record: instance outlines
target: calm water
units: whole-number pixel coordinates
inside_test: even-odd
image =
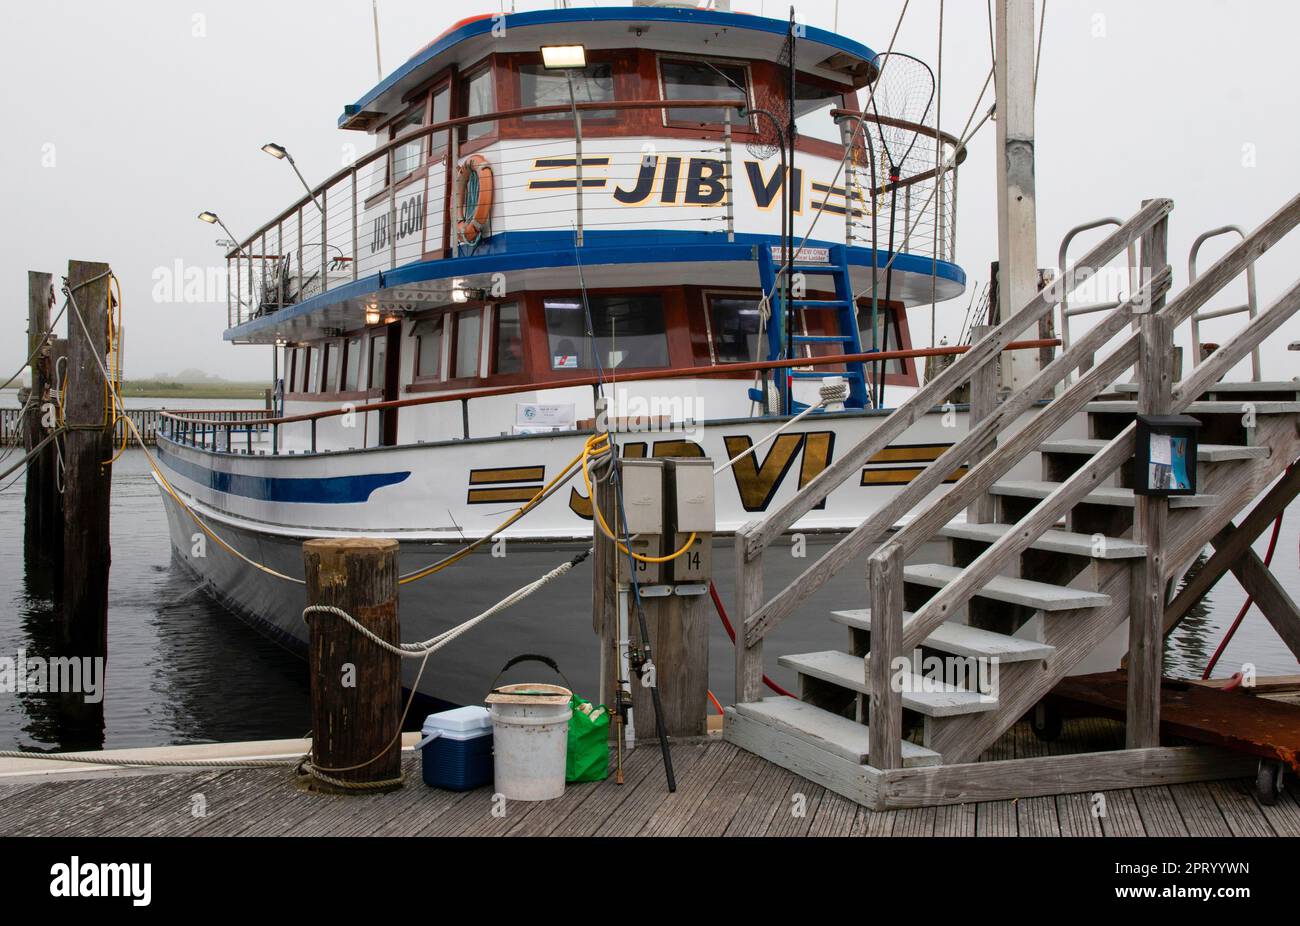
[[[131,450],[114,467],[111,512],[111,558],[108,683],[101,722],[63,711],[57,696],[0,693],[0,748],[64,749],[239,741],[302,736],[310,727],[306,665],[229,615],[203,594],[194,592],[196,583],[184,570],[172,564],[165,516],[143,452]],[[0,544],[0,656],[14,657],[21,646],[34,656],[51,651],[56,616],[48,575],[26,565],[23,544],[23,480],[0,492],[0,522],[10,526]],[[258,403],[188,400],[170,403],[191,408],[258,407]],[[163,400],[127,400],[128,407],[159,408],[169,403]]]
[[[25,748],[47,749],[110,748],[303,736],[310,726],[306,665],[236,620],[195,589],[195,581],[172,562],[164,512],[142,451],[128,451],[113,469],[109,684],[101,722],[67,714],[53,696],[0,693],[0,749]],[[0,656],[14,657],[21,647],[36,656],[49,651],[55,616],[48,576],[26,565],[22,539],[23,485],[22,479],[0,491],[0,521],[9,527],[0,543]],[[1197,677],[1245,597],[1230,577],[1215,589],[1202,610],[1188,618],[1167,646],[1166,666],[1169,675]],[[1300,674],[1300,668],[1257,610],[1252,610],[1214,674],[1225,677],[1251,661],[1261,674]],[[1284,525],[1272,566],[1286,588],[1299,589],[1300,514],[1299,510]],[[186,407],[256,407],[256,403],[186,401]],[[168,403],[158,400],[134,400],[135,407],[159,407]],[[1256,546],[1264,553],[1266,536]]]

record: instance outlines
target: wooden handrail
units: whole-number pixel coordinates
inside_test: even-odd
[[[853,546],[840,544],[805,571],[798,582],[769,603],[764,598],[762,560],[764,550],[845,481],[857,474],[864,463],[889,445],[941,399],[972,379],[1010,343],[1011,339],[1052,311],[1064,292],[1070,292],[1092,268],[1104,266],[1122,250],[1167,217],[1174,205],[1168,199],[1149,201],[1121,227],[1098,244],[1050,286],[1039,291],[1024,307],[990,330],[967,353],[924,386],[871,433],[823,471],[776,512],[761,520],[750,522],[737,531],[735,542],[738,623],[744,625],[743,645],[736,646],[736,703],[749,703],[761,696],[763,635],[792,612],[797,602],[826,583],[851,557],[845,555]],[[853,544],[865,544],[865,531],[856,536]]]
[[[1016,529],[1007,532],[963,570],[963,574],[930,599],[914,616],[903,633],[900,652],[909,652],[973,594],[1054,524],[1063,515],[1133,455],[1135,429],[1130,425],[1022,519]],[[1296,196],[1162,309],[1159,314],[1168,320],[1168,330],[1191,317],[1250,263],[1300,223],[1300,196]],[[1172,410],[1180,413],[1300,308],[1300,283],[1296,284],[1204,363],[1172,394]],[[1056,400],[1063,403],[1073,391],[1085,395],[1084,401],[1112,381],[1136,359],[1139,335],[1131,335],[1119,348]],[[999,478],[1010,466],[990,456],[958,484],[976,475],[973,486]],[[939,513],[926,512],[904,530],[934,528]],[[978,474],[979,469],[988,465],[988,474]]]
[[[903,515],[910,512],[968,462],[973,450],[984,445],[1011,425],[1035,403],[1052,394],[1057,384],[1091,358],[1111,337],[1130,323],[1135,308],[1163,296],[1172,282],[1172,271],[1167,267],[1136,296],[1116,308],[1072,348],[1041,371],[1026,387],[1007,399],[920,472],[907,486],[836,544],[813,565],[759,610],[746,624],[746,639],[754,643],[795,610],[798,603],[871,545],[883,539]],[[968,471],[953,489],[929,507],[891,539],[907,557],[980,494],[1094,396],[1068,390],[1024,428]],[[1118,373],[1131,364],[1136,347],[1136,338],[1126,343]],[[1109,370],[1119,352],[1107,358],[1105,369]]]
[[[1124,248],[1170,212],[1173,205],[1170,200],[1155,200],[1142,209],[1121,227],[1093,248],[1081,261],[1070,268],[1062,279],[1039,291],[1026,306],[995,327],[956,362],[926,384],[882,425],[824,470],[782,507],[744,532],[744,556],[751,559],[815,507],[873,456],[894,440],[940,400],[962,386],[985,363],[1007,348],[1015,336],[1047,314],[1059,301],[1061,293],[1072,290],[1083,272],[1107,263]]]
[[[851,363],[877,363],[903,359],[959,355],[971,349],[968,345],[857,353],[788,360],[746,362],[711,366],[642,371],[610,377],[604,381],[610,384],[717,376],[740,373]],[[169,419],[180,422],[199,422],[220,427],[229,424],[250,424],[280,425],[312,421],[332,417],[515,394],[543,390],[601,385],[603,381],[598,375],[538,383],[520,384],[439,394],[416,399],[392,400],[348,408],[331,408],[323,411],[283,417],[231,422],[189,418],[184,415],[164,412]],[[1035,339],[1006,344],[1004,350],[1029,350],[1060,345],[1058,339]]]

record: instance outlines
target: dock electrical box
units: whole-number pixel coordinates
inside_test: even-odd
[[[617,535],[631,537],[628,548],[638,555],[651,558],[664,556],[665,513],[664,497],[665,463],[661,460],[628,459],[620,463],[621,488],[626,526],[616,511],[605,513],[611,531]],[[640,585],[661,585],[664,564],[643,562],[638,559],[635,563],[635,580]],[[626,584],[632,581],[631,564],[626,553],[617,551],[619,581]]]
[[[673,532],[666,546],[670,553],[681,549],[693,533],[697,537],[686,553],[667,564],[670,574],[665,579],[676,585],[707,584],[712,576],[712,556],[713,536],[716,529],[715,482],[712,460],[687,458],[668,460],[666,491],[668,529]]]

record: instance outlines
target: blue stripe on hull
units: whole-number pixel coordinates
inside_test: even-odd
[[[265,501],[307,504],[355,504],[367,502],[372,494],[381,488],[402,483],[410,477],[410,472],[381,473],[350,476],[310,478],[260,477],[223,472],[207,468],[176,456],[159,447],[157,455],[167,467],[193,481],[222,493]]]

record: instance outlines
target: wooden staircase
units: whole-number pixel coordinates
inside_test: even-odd
[[[1300,456],[1300,383],[1219,384],[1221,376],[1300,308],[1299,283],[1177,386],[1169,372],[1173,326],[1190,317],[1273,241],[1300,222],[1299,196],[1166,306],[1163,250],[1167,209],[1153,217],[1149,204],[1098,248],[1119,250],[1140,237],[1149,282],[1140,297],[1122,305],[1043,371],[1023,394],[973,408],[971,431],[899,496],[772,601],[763,602],[760,566],[766,543],[835,486],[814,482],[772,519],[742,529],[737,543],[738,611],[746,629],[737,656],[737,697],[725,720],[728,740],[870,807],[909,806],[990,796],[1091,790],[1134,769],[1158,770],[1161,782],[1243,774],[1240,758],[1194,748],[1161,748],[1158,736],[1160,630],[1168,590],[1194,558]],[[1129,751],[979,764],[980,755],[1068,675],[1116,668],[1127,651],[1131,660]],[[799,678],[799,698],[765,698],[753,680],[763,635],[838,569],[883,540],[868,561],[868,597],[874,608],[833,613],[849,634],[845,650],[779,656]],[[1133,493],[1134,422],[1139,413],[1188,414],[1201,421],[1197,494],[1163,499]],[[1004,344],[1018,331],[1017,316],[990,331],[936,381],[971,380],[973,395],[990,386],[993,352],[977,355],[980,345]],[[946,495],[927,499],[939,474],[954,470],[953,462],[968,463],[970,472]],[[1041,480],[1007,479],[1010,467],[1036,453]],[[936,538],[946,550],[946,563],[908,561]],[[1116,335],[1126,339],[1098,363],[1098,349]],[[877,452],[870,436],[847,457]],[[1024,312],[1032,316],[1051,301],[1041,294]],[[1115,382],[1130,366],[1137,371],[1137,384]],[[906,526],[891,533],[900,509],[912,515]],[[1076,369],[1082,374],[1072,386],[1054,391]],[[892,415],[906,420],[918,410],[905,406]],[[1036,410],[1029,407],[1038,396],[1052,400]],[[1087,438],[1072,437],[1085,422]],[[1133,320],[1141,331],[1126,337]]]

